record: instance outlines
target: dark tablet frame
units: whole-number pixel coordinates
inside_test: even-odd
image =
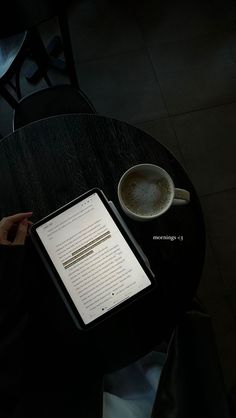
[[[60,294],[75,323],[80,330],[84,330],[89,329],[129,305],[137,299],[153,289],[156,285],[156,279],[144,261],[139,252],[126,231],[111,208],[107,199],[102,191],[97,188],[93,188],[60,208],[39,221],[32,225],[30,232],[31,239],[38,251],[40,256]],[[150,280],[150,285],[136,294],[125,300],[100,316],[88,324],[85,324],[76,307],[60,276],[55,267],[37,232],[37,228],[65,211],[79,202],[95,193],[97,193],[102,202],[130,247],[135,256]]]

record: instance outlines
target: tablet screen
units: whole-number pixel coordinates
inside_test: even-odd
[[[36,228],[37,233],[54,265],[84,323],[88,324],[129,298],[151,285],[151,281],[141,265],[104,204],[97,193],[93,193],[40,226]]]

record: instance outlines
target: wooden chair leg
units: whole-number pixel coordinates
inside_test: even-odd
[[[45,73],[43,77],[49,88],[50,87],[52,86],[52,82],[51,82],[50,78],[49,78],[47,73]]]
[[[14,110],[18,104],[18,102],[16,100],[3,85],[2,86],[0,82],[0,94]]]
[[[16,86],[15,87],[18,100],[20,100],[22,97],[20,83],[20,69],[15,75]]]
[[[8,82],[8,85],[15,91],[16,91],[16,87],[15,86],[11,81],[10,79]]]
[[[44,45],[39,33],[38,32],[36,28],[35,28],[31,30],[31,44],[32,56],[48,86],[52,86],[52,84],[49,77],[48,76],[47,71],[49,66],[50,60],[50,58]]]

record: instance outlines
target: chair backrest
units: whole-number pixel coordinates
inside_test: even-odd
[[[63,114],[80,113],[87,113],[92,114],[96,113],[94,107],[84,93],[80,90],[78,90],[69,85],[59,85],[40,90],[29,95],[20,100],[14,111],[13,124],[13,131],[32,122],[49,117]]]
[[[195,300],[192,309],[186,313],[178,324],[176,328],[170,343],[166,362],[163,368],[153,409],[152,418],[191,418],[197,418],[201,417],[208,418],[230,418],[229,407],[223,380],[214,333],[210,317],[203,310],[198,301]]]

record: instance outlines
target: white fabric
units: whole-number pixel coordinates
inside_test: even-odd
[[[151,352],[151,353],[127,367],[105,376],[104,385],[103,408],[103,418],[150,418],[163,365],[166,357],[163,353]]]

